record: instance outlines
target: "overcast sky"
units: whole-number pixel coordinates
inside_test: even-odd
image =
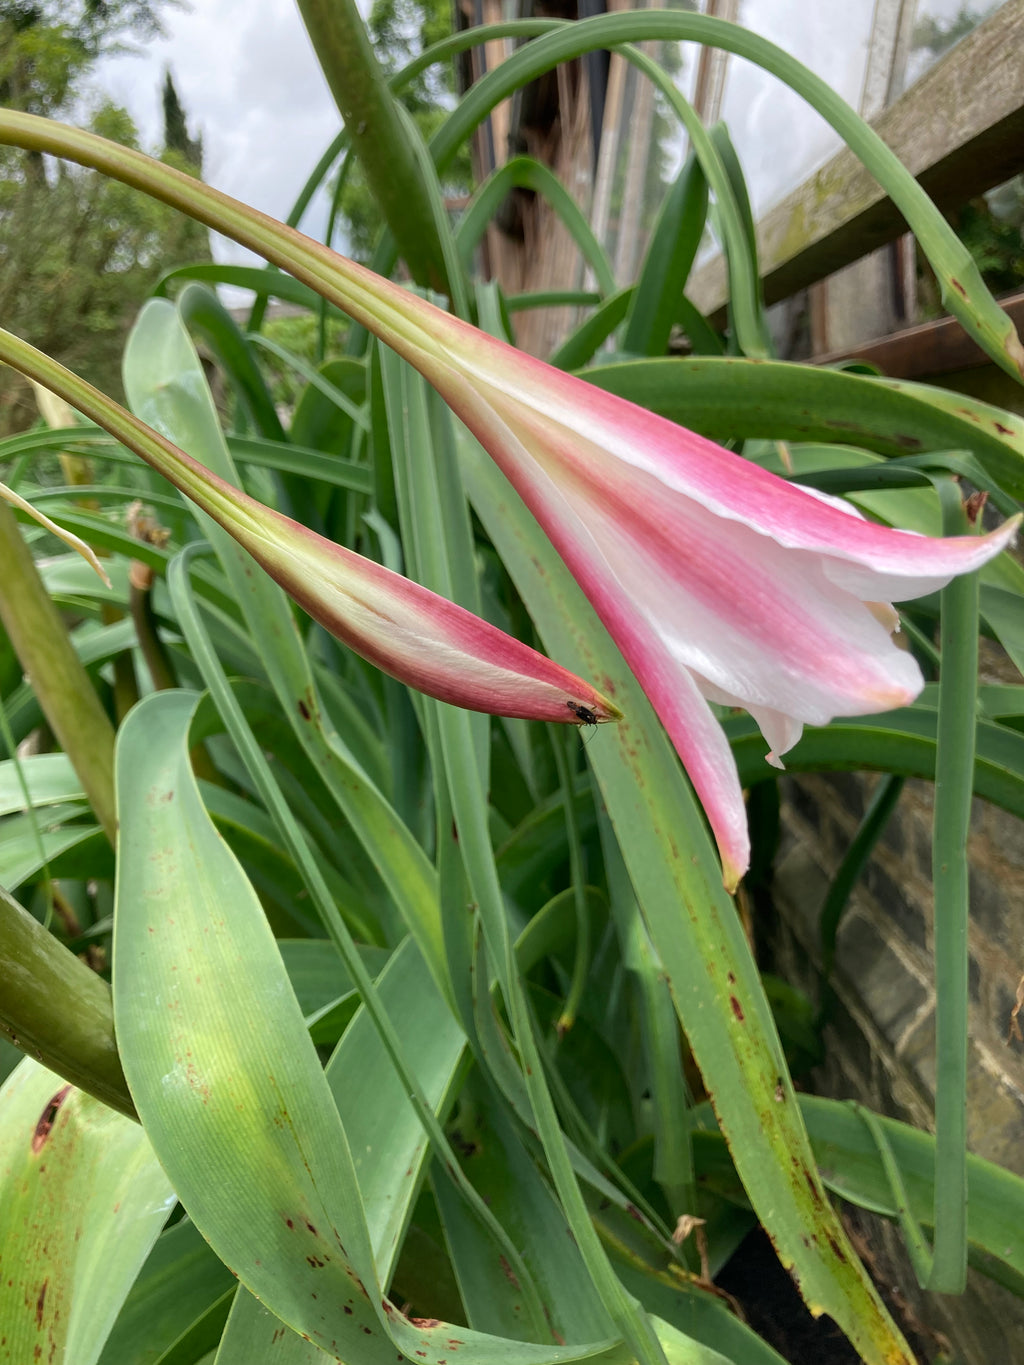
[[[142,47],[139,54],[106,59],[96,69],[95,86],[129,108],[147,150],[158,149],[162,138],[161,87],[165,68],[170,68],[188,116],[190,131],[204,134],[204,178],[211,184],[279,218],[285,217],[319,156],[338,130],[340,120],[317,64],[293,0],[192,0],[191,9],[165,10],[166,37]],[[757,214],[764,211],[832,153],[838,142],[833,132],[796,97],[751,64],[736,60],[731,66],[722,112],[744,164]],[[742,0],[741,22],[775,41],[816,70],[854,106],[858,106],[874,0]],[[963,0],[918,0],[919,11],[948,19]],[[322,198],[314,202],[302,226],[315,235],[323,233],[327,208]],[[218,259],[251,260],[241,249],[215,238],[214,249]],[[358,0],[365,11],[371,0]]]
[[[145,150],[158,150],[162,140],[161,90],[164,68],[170,68],[193,135],[198,127],[204,138],[204,177],[208,183],[279,218],[285,217],[321,154],[340,127],[339,116],[321,74],[293,0],[194,0],[190,10],[165,10],[166,38],[140,46],[140,54],[105,58],[96,69],[94,85],[127,108],[136,123]],[[324,228],[324,206],[314,204],[303,226],[318,236]],[[218,239],[214,251],[219,259],[250,260],[241,250]]]

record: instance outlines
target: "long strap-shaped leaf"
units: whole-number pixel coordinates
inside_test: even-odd
[[[247,1290],[239,1288],[213,1365],[251,1365],[257,1361],[262,1365],[336,1365],[336,1358],[324,1352],[314,1343],[293,1332],[282,1330],[281,1322]]]
[[[793,1271],[812,1312],[828,1311],[871,1365],[893,1365],[913,1359],[853,1252],[821,1184],[765,997],[736,912],[725,893],[697,807],[652,710],[580,591],[491,462],[471,451],[463,472],[472,501],[550,650],[611,686],[628,719],[591,741],[588,750],[648,927],[694,1053],[707,1083],[740,1176],[784,1264]]]
[[[842,719],[822,728],[809,727],[798,745],[786,757],[786,771],[850,770],[890,772],[932,780],[935,774],[937,714],[934,708],[920,703],[877,716]],[[988,720],[977,722],[973,792],[1024,819],[1024,737],[1017,731]],[[766,746],[752,719],[740,716],[725,721],[744,787],[771,779],[764,761]]]
[[[132,711],[120,731],[117,770],[121,852],[115,914],[115,1019],[125,1070],[141,1120],[180,1198],[217,1253],[276,1315],[332,1354],[368,1365],[393,1365],[397,1354],[411,1365],[441,1365],[455,1349],[466,1363],[532,1365],[597,1358],[605,1365],[626,1365],[628,1354],[608,1342],[557,1349],[495,1338],[443,1323],[416,1325],[388,1302],[377,1269],[359,1183],[347,1137],[261,906],[237,861],[220,839],[203,807],[189,762],[190,725],[199,696],[171,690],[148,697]]]
[[[183,1219],[164,1229],[139,1273],[106,1342],[98,1365],[172,1365],[174,1360],[198,1360],[201,1351],[216,1348],[238,1287],[226,1267],[221,1263],[190,1220]]]
[[[991,477],[1017,498],[1024,497],[1024,421],[1020,416],[972,398],[930,386],[874,378],[863,375],[790,362],[749,360],[735,357],[660,358],[591,367],[584,373],[587,380],[716,440],[756,437],[842,443],[897,457],[932,450],[972,450]]]
[[[413,932],[439,982],[444,979],[439,960],[440,933],[433,873],[424,854],[388,802],[348,754],[317,699],[310,666],[285,595],[265,574],[253,574],[248,557],[221,527],[204,519],[206,532],[217,551],[282,708],[305,751],[323,777],[338,806],[374,858],[408,928]],[[129,338],[125,359],[125,386],[135,413],[164,433],[179,439],[193,455],[233,484],[239,482],[194,348],[173,306],[159,299],[147,304]]]

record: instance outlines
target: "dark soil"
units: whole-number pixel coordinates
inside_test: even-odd
[[[716,1284],[727,1291],[739,1301],[750,1327],[769,1343],[792,1365],[860,1365],[860,1357],[829,1317],[812,1318],[792,1281],[780,1264],[765,1233],[756,1228],[746,1238],[730,1261],[716,1277]]]

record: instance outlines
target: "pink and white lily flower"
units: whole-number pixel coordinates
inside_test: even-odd
[[[823,725],[836,717],[881,712],[913,701],[924,685],[918,665],[891,637],[899,622],[891,603],[925,595],[992,559],[1015,537],[1019,516],[986,536],[935,538],[872,524],[847,503],[790,483],[666,419],[527,356],[333,253],[323,253],[331,267],[316,286],[421,370],[487,450],[529,507],[594,606],[660,716],[701,800],[719,847],[726,886],[733,890],[749,863],[749,841],[742,792],[730,746],[708,703],[744,707],[756,719],[769,745],[768,761],[781,767],[780,756],[798,742],[805,724]]]
[[[953,576],[979,568],[1012,541],[1020,516],[985,536],[931,538],[870,523],[847,503],[790,483],[672,422],[513,351],[484,353],[479,344],[459,351],[467,392],[457,408],[526,502],[589,598],[660,716],[703,804],[718,844],[727,886],[733,890],[749,863],[749,839],[742,793],[732,749],[707,702],[745,708],[755,718],[769,746],[768,762],[782,768],[780,757],[799,741],[804,724],[824,725],[835,717],[883,712],[915,700],[925,683],[915,659],[892,639],[899,620],[891,604],[941,589]]]

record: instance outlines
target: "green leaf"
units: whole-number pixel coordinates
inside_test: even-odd
[[[316,934],[320,926],[311,915],[302,878],[286,850],[282,849],[274,824],[265,811],[224,788],[204,784],[204,801],[218,828],[264,894],[269,894],[291,916],[291,923]],[[355,909],[359,903],[358,894],[325,857],[320,855],[317,862],[338,904]]]
[[[0,824],[0,885],[16,890],[48,867],[51,875],[71,877],[109,876],[113,867],[109,846],[99,826],[91,824],[61,824],[61,822],[79,817],[88,810],[84,802],[48,807],[41,830],[30,814],[9,817]],[[51,821],[55,827],[47,827]]]
[[[93,459],[100,454],[103,448],[117,445],[110,436],[100,428],[83,423],[83,425],[61,428],[49,428],[20,433],[0,441],[0,463],[14,462],[24,456],[50,450],[65,451],[79,447]]]
[[[213,1365],[265,1365],[336,1365],[337,1358],[320,1350],[318,1346],[287,1327],[250,1293],[240,1286]]]
[[[486,1087],[476,1085],[458,1126],[464,1169],[515,1242],[542,1297],[547,1338],[557,1333],[565,1339],[614,1334],[614,1325],[595,1290],[571,1235],[569,1225],[514,1128]],[[436,1181],[435,1190],[453,1265],[471,1323],[480,1328],[520,1337],[532,1336],[521,1289],[510,1269],[442,1181]]]
[[[800,742],[785,755],[786,771],[814,771],[824,769],[880,771],[934,779],[937,720],[934,704],[920,703],[879,715],[838,720],[823,728],[807,727]],[[1024,819],[1024,735],[1000,724],[985,720],[978,722],[974,778],[974,792]],[[724,721],[744,787],[776,778],[777,772],[764,761],[767,748],[754,722],[744,715]]]
[[[708,1292],[694,1289],[692,1285],[667,1273],[646,1273],[632,1264],[618,1264],[618,1271],[628,1289],[635,1293],[648,1311],[673,1324],[676,1329],[739,1365],[783,1365],[783,1358],[732,1312],[723,1300]]]
[[[100,1357],[97,1365],[158,1365],[184,1336],[236,1287],[228,1269],[220,1262],[191,1221],[184,1219],[162,1232],[131,1288]],[[221,1331],[215,1326],[208,1346],[215,1346]]]
[[[661,10],[600,15],[559,27],[523,47],[475,83],[432,140],[432,151],[441,172],[464,140],[498,103],[522,86],[559,64],[590,51],[618,47],[626,58],[655,77],[659,71],[644,53],[628,44],[658,40],[701,42],[753,61],[793,89],[833,127],[899,207],[937,274],[944,303],[995,362],[1019,380],[1024,356],[1011,320],[992,298],[971,255],[911,173],[864,120],[822,79],[780,48],[742,26],[705,15]],[[705,159],[705,169],[720,202],[731,188],[712,179],[710,161]],[[660,88],[680,115],[684,115],[671,88]],[[737,297],[737,280],[731,279],[732,305],[749,301]],[[730,237],[729,266],[733,271],[736,244]],[[476,31],[476,41],[485,41],[492,31],[485,28]],[[687,123],[695,147],[700,130]]]
[[[769,1009],[737,915],[721,886],[720,873],[693,797],[682,778],[677,761],[649,705],[581,593],[493,464],[467,442],[464,476],[475,507],[553,655],[583,675],[601,678],[628,719],[606,728],[587,747],[588,760],[593,766],[652,940],[696,1060],[715,1095],[715,1105],[745,1185],[784,1262],[799,1275],[802,1292],[812,1309],[830,1312],[867,1360],[886,1365],[911,1358],[852,1250],[822,1190]]]
[[[255,291],[259,295],[267,295],[288,303],[304,306],[316,313],[323,302],[317,293],[291,276],[266,267],[235,266],[217,263],[198,263],[176,268],[165,273],[153,291],[156,296],[170,296],[169,286],[176,281],[195,280],[211,284],[222,284]],[[330,308],[331,313],[340,320],[346,317],[336,309]]]
[[[31,803],[35,807],[85,800],[85,792],[67,756],[62,753],[25,755],[18,764],[26,782]],[[16,766],[11,759],[0,763],[0,816],[24,809],[24,800]]]
[[[0,1000],[0,1032],[26,1052],[93,1096],[131,1118],[135,1117],[116,1049],[110,988],[107,983],[50,933],[0,886],[0,971],[5,986]]]
[[[1024,598],[1017,592],[982,582],[981,588],[981,612],[1018,670],[1024,674]]]
[[[717,440],[757,438],[842,443],[896,456],[936,450],[972,450],[993,479],[1016,498],[1024,498],[1024,420],[990,406],[930,386],[899,384],[847,372],[790,363],[730,357],[665,358],[593,367],[584,373],[588,380],[706,436]]]
[[[335,455],[350,453],[355,425],[344,417],[336,404],[327,400],[316,387],[309,385],[301,392],[289,427],[289,436],[292,443]],[[319,373],[336,389],[344,393],[353,404],[361,408],[367,401],[367,368],[365,364],[350,357],[337,357],[325,361],[319,368]],[[371,487],[370,472],[366,466],[353,466],[361,469],[366,479],[365,486],[359,490],[369,492]]]
[[[26,1058],[0,1089],[0,1265],[5,1289],[0,1298],[0,1363],[22,1365],[34,1360],[59,1360],[80,1365],[94,1365],[112,1325],[174,1202],[171,1188],[141,1127]]]
[[[615,280],[610,264],[587,219],[559,179],[547,166],[530,156],[515,156],[492,172],[476,190],[459,224],[457,238],[460,256],[467,267],[471,264],[472,256],[490,221],[508,194],[515,188],[527,189],[542,196],[555,211],[592,270],[601,294],[608,297],[615,292]]]
[[[267,351],[283,362],[350,419],[353,423],[364,431],[368,430],[369,422],[364,408],[353,402],[347,394],[328,380],[321,370],[310,364],[301,357],[278,343],[258,333],[253,333],[250,339],[252,343]]]
[[[503,303],[505,311],[510,317],[516,312],[548,307],[593,307],[601,303],[601,295],[589,290],[557,289],[526,291],[504,297]]]
[[[182,320],[201,335],[223,371],[232,382],[258,432],[269,440],[284,441],[284,432],[271,395],[246,338],[212,289],[197,283],[185,285],[177,299],[177,306]]]
[[[239,463],[274,469],[282,473],[292,473],[327,484],[350,489],[357,492],[368,493],[371,486],[369,470],[365,467],[306,446],[271,442],[253,437],[228,436],[227,443],[230,451]]]
[[[633,297],[633,285],[611,295],[549,355],[549,363],[563,369],[571,370],[582,367],[590,361],[597,350],[615,330],[626,316]]]
[[[895,1198],[874,1139],[853,1103],[803,1094],[798,1098],[822,1177],[829,1189],[852,1203],[895,1220],[897,1213]],[[1019,1296],[1024,1295],[1024,1179],[977,1156],[968,1153],[968,1255],[970,1264]],[[913,1216],[925,1227],[931,1227],[934,1211],[935,1136],[893,1119],[877,1116],[898,1164]],[[697,1164],[705,1187],[731,1198],[744,1198],[725,1144],[717,1130],[710,1106],[699,1108],[701,1126],[696,1145]]]
[[[304,1015],[317,1013],[340,997],[355,990],[337,949],[331,941],[323,938],[277,940],[278,946],[294,992]],[[370,974],[375,977],[382,971],[390,956],[389,950],[369,945],[359,945],[360,954]]]
[[[347,1029],[325,1072],[352,1150],[355,1169],[381,1283],[389,1284],[429,1150],[424,1130],[370,1017],[362,1008]],[[432,980],[414,943],[408,938],[391,956],[375,986],[431,1106],[443,1113],[449,1108],[466,1040]]]
[[[667,349],[672,325],[676,318],[679,302],[704,230],[708,199],[708,184],[702,169],[691,154],[663,202],[634,291],[622,344],[625,351],[641,355],[663,355]]]
[[[329,1351],[375,1365],[402,1357],[440,1365],[457,1335],[468,1359],[536,1365],[603,1354],[604,1345],[550,1350],[487,1338],[445,1324],[415,1326],[384,1298],[348,1140],[259,902],[203,809],[189,762],[190,726],[198,698],[194,694],[170,691],[149,696],[130,713],[119,733],[117,764],[121,850],[115,916],[115,1018],[125,1071],[141,1120],[183,1204],[219,1256],[274,1313]],[[397,1189],[404,1173],[391,1172]]]
[[[367,1297],[356,1290],[356,1278],[367,1283],[368,1245],[344,1134],[263,913],[234,858],[219,839],[203,808],[188,761],[189,728],[197,697],[188,693],[165,692],[149,697],[128,716],[118,738],[118,784],[121,837],[115,920],[115,1014],[125,1070],[140,1116],[186,1208],[218,1254],[263,1301],[337,1354],[361,1346],[369,1362],[392,1354]],[[237,1027],[242,983],[248,1027]],[[361,1240],[360,1275],[347,1258]]]

